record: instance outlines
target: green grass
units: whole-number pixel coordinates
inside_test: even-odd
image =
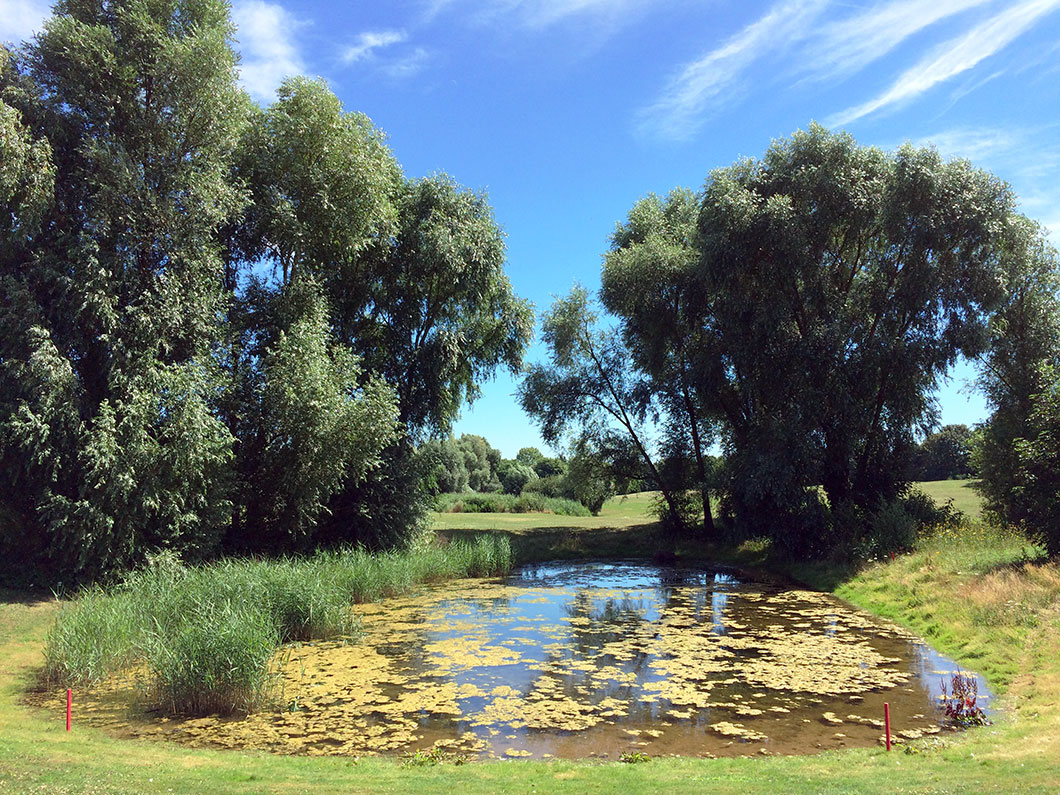
[[[655,758],[640,764],[567,761],[455,763],[439,759],[436,764],[406,766],[401,758],[360,759],[294,757],[194,749],[163,743],[115,738],[77,724],[75,691],[75,731],[66,734],[61,714],[45,714],[20,702],[39,665],[46,633],[61,609],[58,602],[11,593],[0,595],[0,792],[407,792],[525,793],[666,792],[772,793],[781,792],[1056,792],[1060,787],[1060,577],[1056,564],[1034,559],[1038,551],[1012,534],[979,530],[924,539],[912,553],[856,571],[804,566],[801,575],[827,585],[856,604],[914,629],[970,670],[984,672],[992,688],[1003,695],[1004,710],[997,724],[913,746],[916,753],[871,748],[796,757],[709,759]],[[647,554],[661,538],[644,513],[647,497],[605,505],[605,514],[579,526],[569,517],[565,528],[547,523],[560,517],[538,516],[541,527],[517,522],[518,517],[494,515],[503,535],[523,540],[541,555],[568,556],[580,548],[591,554],[608,548]],[[689,555],[761,560],[768,546],[750,543],[734,549],[679,545]],[[482,527],[463,531],[472,536],[489,533]]]
[[[504,573],[511,568],[511,548],[503,536],[484,536],[476,539],[400,553],[370,554],[360,549],[321,553],[305,559],[257,560],[227,560],[189,569],[165,557],[132,574],[109,593],[97,587],[64,604],[45,644],[42,679],[47,686],[66,687],[98,683],[110,674],[144,663],[153,700],[168,714],[228,713],[253,710],[269,704],[271,676],[268,663],[279,643],[347,636],[355,631],[349,605],[406,592],[420,582]]]
[[[982,511],[982,500],[975,488],[975,484],[979,481],[971,480],[943,480],[941,481],[918,482],[913,485],[935,500],[940,505],[952,500],[953,507],[971,518],[980,518]]]

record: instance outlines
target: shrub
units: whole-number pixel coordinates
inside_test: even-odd
[[[549,498],[537,493],[528,491],[517,497],[512,495],[471,493],[438,495],[433,502],[436,511],[446,513],[511,513],[550,512],[558,515],[581,516],[590,516],[588,508],[575,501],[559,498]]]

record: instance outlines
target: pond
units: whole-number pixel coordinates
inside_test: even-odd
[[[469,580],[426,587],[416,596],[356,607],[365,636],[356,643],[320,642],[289,647],[283,661],[282,711],[235,719],[134,721],[127,733],[166,737],[195,745],[261,748],[285,753],[340,754],[402,753],[433,747],[475,758],[617,758],[625,752],[703,756],[804,753],[879,743],[883,734],[884,702],[889,702],[894,735],[908,740],[941,731],[940,688],[957,666],[902,629],[876,619],[831,596],[711,570],[667,567],[635,562],[566,562],[526,566],[507,579]],[[980,706],[990,695],[979,680]]]

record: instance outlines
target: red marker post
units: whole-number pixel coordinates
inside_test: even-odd
[[[66,716],[66,730],[69,732],[71,728],[72,694],[72,689],[67,688]]]
[[[889,703],[885,703],[884,706],[885,728],[885,735],[886,749],[888,752],[891,748],[891,735],[890,726]]]

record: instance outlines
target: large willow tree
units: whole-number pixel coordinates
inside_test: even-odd
[[[961,160],[945,161],[933,150],[905,146],[892,153],[858,145],[848,134],[833,134],[816,125],[772,145],[762,159],[742,161],[712,173],[697,198],[683,191],[639,201],[615,235],[603,271],[603,301],[620,319],[628,350],[674,418],[683,416],[686,437],[702,441],[705,431],[716,427],[726,452],[726,503],[745,524],[771,531],[803,553],[824,540],[825,509],[816,496],[822,486],[835,524],[860,533],[867,513],[900,494],[916,430],[929,428],[935,420],[934,387],[959,356],[979,356],[988,345],[992,316],[1005,302],[1011,275],[1029,255],[1031,241],[1007,184]]]
[[[0,330],[0,428],[7,509],[27,531],[22,548],[61,576],[91,576],[136,558],[148,547],[173,546],[195,554],[209,551],[228,507],[224,475],[231,452],[231,436],[209,407],[220,382],[211,352],[218,341],[223,297],[215,232],[240,207],[240,196],[227,179],[229,164],[244,123],[246,102],[237,85],[227,4],[208,0],[62,1],[17,68],[4,77],[4,91],[31,134],[49,141],[55,191],[30,224],[20,208],[14,210],[21,239],[5,241],[0,253],[0,289],[5,309]]]

